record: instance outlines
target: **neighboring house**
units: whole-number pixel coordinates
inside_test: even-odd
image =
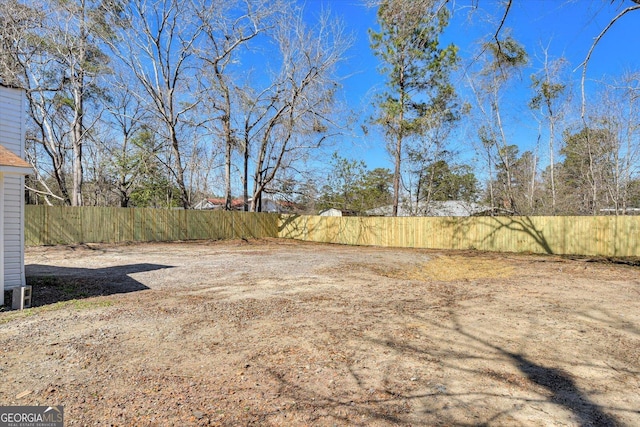
[[[628,208],[606,208],[600,209],[601,214],[606,215],[640,215],[640,208],[632,208],[626,207]]]
[[[441,217],[459,217],[483,215],[491,209],[473,202],[455,200],[453,201],[432,201],[429,205],[422,203],[415,205],[399,204],[398,209],[398,216],[418,216]],[[391,216],[393,211],[393,206],[385,206],[373,209],[366,212],[367,215],[374,216]]]
[[[193,208],[197,210],[220,210],[225,208],[226,198],[207,198],[197,203]],[[231,200],[231,210],[242,210],[244,205],[243,199],[236,198]]]
[[[261,212],[272,213],[289,213],[296,209],[295,203],[271,199],[269,198],[263,198],[262,201]],[[207,198],[194,205],[194,209],[199,210],[220,210],[225,208],[225,198]],[[237,210],[242,211],[244,206],[244,202],[242,198],[236,198],[231,200],[231,210]],[[250,205],[252,201],[251,197],[248,201]]]
[[[285,205],[283,201],[276,200],[269,198],[262,198],[261,212],[272,213],[282,213],[289,212]],[[251,198],[249,202],[251,203]]]
[[[4,291],[18,287],[25,286],[24,251],[24,183],[25,175],[31,174],[31,167],[23,158],[24,154],[25,124],[25,95],[23,90],[4,86],[0,84],[0,222],[1,226],[0,231],[0,303],[4,305]]]

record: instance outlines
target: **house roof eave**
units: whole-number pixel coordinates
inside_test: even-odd
[[[33,169],[30,167],[12,166],[0,165],[0,173],[4,174],[13,175],[29,175],[33,173]]]
[[[0,144],[0,172],[7,173],[15,173],[19,174],[21,173],[26,175],[32,173],[32,166],[16,154]]]

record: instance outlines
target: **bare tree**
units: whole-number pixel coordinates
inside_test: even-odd
[[[565,131],[563,140],[564,144],[560,152],[564,157],[561,172],[563,184],[566,188],[562,198],[567,210],[563,213],[587,215],[598,215],[601,209],[607,207],[607,182],[611,181],[612,163],[612,156],[615,145],[615,136],[595,118],[593,121],[589,120],[590,126],[585,128],[580,120],[574,131]]]
[[[624,16],[629,13],[640,9],[640,0],[629,0],[637,5],[627,7],[610,20],[610,21],[594,40],[584,60],[580,65],[582,69],[581,85],[582,103],[581,116],[585,121],[586,107],[585,84],[587,69],[592,55],[600,41],[604,37],[614,24]],[[611,0],[612,4],[617,1]],[[623,4],[625,0],[620,0]]]
[[[10,0],[4,0],[0,9],[0,30],[1,44],[0,77],[5,84],[20,86],[26,90],[28,114],[28,125],[26,135],[27,158],[34,167],[36,180],[29,190],[44,197],[46,203],[52,204],[56,201],[71,205],[71,198],[67,186],[68,157],[64,137],[65,133],[59,124],[63,115],[63,106],[56,100],[56,94],[64,88],[64,72],[57,61],[51,56],[46,42],[47,34],[47,13],[43,4],[25,4]]]
[[[30,2],[21,3],[6,1],[2,19],[7,25],[2,34],[2,55],[5,59],[2,79],[26,88],[32,127],[29,133],[30,142],[38,145],[50,159],[51,171],[59,187],[59,197],[67,203],[77,206],[82,205],[83,166],[82,149],[99,115],[99,104],[90,102],[100,98],[102,89],[98,83],[98,77],[107,71],[109,60],[100,48],[100,39],[108,30],[111,15],[103,10],[99,2],[83,0],[78,1]],[[35,161],[38,148],[32,145],[31,159]],[[69,169],[71,173],[71,191],[67,186]],[[44,181],[44,176],[39,174],[42,183],[48,188]],[[45,193],[54,194],[49,188]],[[70,168],[64,166],[70,162]]]
[[[251,41],[275,26],[274,17],[283,11],[284,4],[278,1],[262,0],[237,0],[235,1],[216,1],[202,4],[202,8],[197,11],[202,27],[204,38],[198,53],[203,63],[203,72],[200,79],[207,110],[214,112],[215,116],[205,124],[213,135],[219,135],[223,142],[224,150],[225,194],[225,209],[231,209],[232,189],[232,153],[239,145],[238,129],[234,125],[234,118],[241,113],[241,99],[237,96],[243,89],[239,87],[238,76],[234,74],[234,65],[239,59],[242,48],[247,48]],[[248,151],[245,144],[245,160]]]
[[[41,47],[36,43],[30,43],[34,30],[43,26],[46,17],[44,11],[36,6],[32,7],[15,0],[0,0],[0,80],[4,85],[24,87],[27,79],[26,64],[39,53]]]
[[[118,38],[111,42],[111,47],[119,59],[127,66],[138,81],[143,91],[139,96],[146,109],[152,114],[159,126],[157,130],[171,152],[166,164],[174,178],[180,193],[181,204],[186,210],[190,205],[190,189],[185,179],[185,171],[187,166],[183,160],[186,150],[189,146],[184,139],[187,128],[193,124],[189,116],[200,100],[194,94],[194,83],[195,63],[194,48],[201,34],[201,27],[191,6],[195,4],[187,0],[152,1],[135,0],[127,3],[124,15],[128,17],[120,29]]]
[[[103,115],[104,131],[100,136],[99,143],[100,151],[105,152],[104,160],[107,164],[113,191],[117,194],[118,204],[122,207],[129,207],[131,198],[131,192],[137,187],[140,175],[145,172],[145,164],[149,158],[155,156],[158,148],[147,123],[148,114],[144,108],[140,99],[136,94],[137,82],[128,80],[125,73],[120,73],[116,78],[111,79],[110,102],[106,105],[107,112]]]
[[[538,73],[531,76],[534,95],[529,104],[532,109],[538,111],[541,117],[540,122],[546,122],[548,129],[548,149],[549,163],[548,176],[550,184],[551,196],[551,214],[555,214],[557,201],[556,176],[555,166],[556,162],[556,137],[558,133],[558,124],[564,117],[564,112],[567,101],[567,89],[568,85],[561,78],[561,74],[566,65],[566,61],[563,57],[552,61],[549,57],[549,47],[547,46],[543,51],[543,67]]]
[[[252,211],[260,210],[262,195],[277,178],[280,172],[309,155],[310,150],[317,149],[340,131],[342,118],[338,114],[338,104],[335,97],[339,80],[336,70],[351,42],[344,34],[341,22],[334,20],[327,13],[320,16],[316,27],[310,28],[305,25],[301,10],[294,10],[290,13],[283,15],[274,35],[281,57],[280,70],[271,77],[271,84],[258,95],[256,103],[249,108],[245,121],[244,143],[255,145],[253,182]]]
[[[603,110],[598,112],[598,125],[607,129],[612,138],[608,164],[611,170],[607,175],[610,179],[603,183],[606,188],[608,197],[616,214],[626,214],[630,197],[631,184],[638,177],[640,154],[640,73],[626,73],[619,79],[608,84],[605,91],[599,97],[600,101],[598,107]]]
[[[559,182],[558,203],[560,211],[565,214],[582,214],[599,215],[603,213],[626,214],[632,199],[638,200],[636,193],[640,163],[640,88],[638,73],[627,73],[618,79],[608,79],[603,90],[597,94],[598,104],[593,104],[586,110],[587,115],[578,119],[571,130],[565,131],[561,153],[565,158],[559,166]]]
[[[499,42],[489,42],[485,43],[482,56],[484,60],[482,68],[475,76],[478,86],[469,79],[482,119],[482,124],[477,132],[481,143],[479,153],[485,157],[490,175],[488,180],[490,201],[493,207],[500,207],[515,214],[518,210],[515,194],[514,162],[517,158],[513,153],[512,147],[506,134],[501,106],[502,94],[512,80],[519,75],[520,69],[528,60],[527,54],[522,46],[510,36]],[[494,173],[498,168],[501,172],[500,206],[497,203],[497,192],[494,186]]]
[[[69,138],[71,142],[73,182],[71,200],[72,206],[80,206],[84,203],[82,197],[83,175],[83,147],[93,126],[99,117],[99,104],[94,104],[89,115],[88,101],[100,97],[102,89],[98,85],[98,76],[108,71],[109,58],[99,47],[101,37],[108,37],[110,30],[110,14],[106,13],[100,1],[77,0],[75,1],[57,1],[52,3],[55,7],[52,21],[57,24],[48,35],[53,35],[53,42],[50,43],[52,54],[63,68],[64,76],[63,84],[67,87],[68,95],[62,102],[70,109]]]

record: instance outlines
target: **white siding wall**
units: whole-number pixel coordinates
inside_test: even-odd
[[[3,231],[4,235],[4,288],[8,289],[25,285],[24,266],[24,233],[23,229],[24,197],[24,177],[7,173],[4,177],[4,190],[5,202]],[[8,88],[0,86],[0,143],[17,155],[24,159],[25,105],[23,90]]]
[[[24,187],[24,176],[5,175],[5,211],[4,220],[5,224],[4,231],[5,257],[5,289],[24,285],[24,241],[22,223],[23,225],[24,198],[24,194],[22,190]]]
[[[24,143],[23,139],[24,125],[24,112],[23,108],[24,104],[22,91],[17,89],[8,88],[0,86],[0,143],[22,158],[24,158]]]

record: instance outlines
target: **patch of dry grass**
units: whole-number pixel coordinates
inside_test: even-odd
[[[391,277],[409,280],[425,280],[448,281],[471,280],[487,278],[506,278],[511,276],[514,271],[514,267],[506,263],[496,259],[477,257],[451,256],[439,256],[429,261],[418,265],[412,268],[397,269],[387,272],[386,276]]]

